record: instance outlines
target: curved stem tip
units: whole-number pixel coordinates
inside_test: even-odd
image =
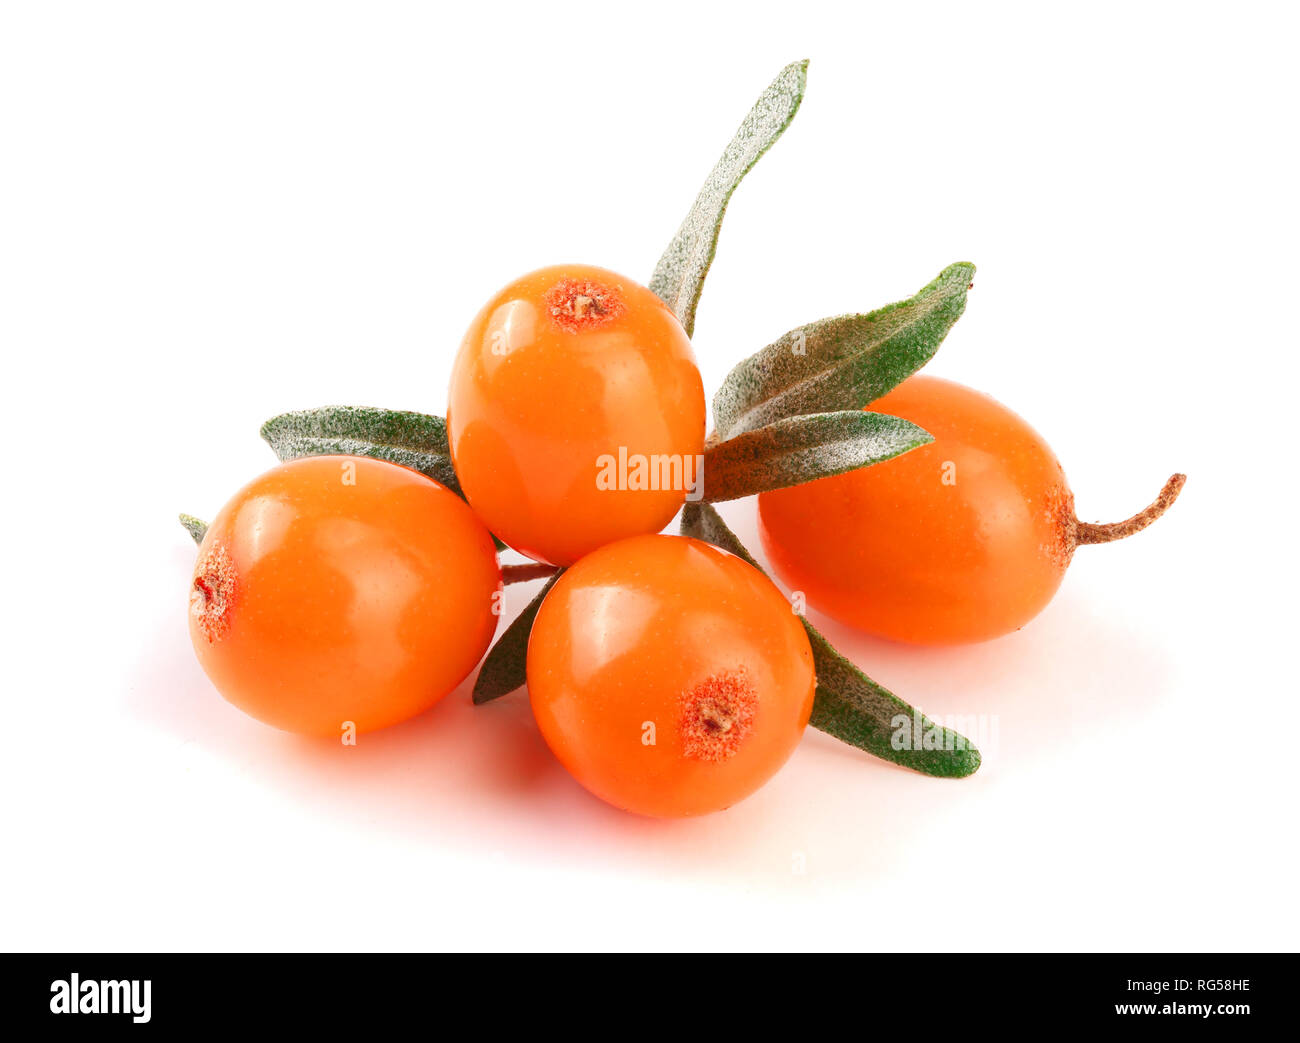
[[[1075,521],[1075,544],[1080,545],[1104,543],[1126,538],[1145,528],[1160,517],[1177,499],[1186,481],[1186,474],[1175,474],[1165,484],[1156,500],[1148,507],[1124,521],[1106,524],[1098,524]]]

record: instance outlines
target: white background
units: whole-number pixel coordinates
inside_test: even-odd
[[[4,550],[3,947],[23,949],[861,948],[866,949],[1276,949],[1293,947],[1296,929],[1295,432],[1297,212],[1295,14],[1281,5],[735,5],[659,3],[652,5],[6,4],[0,17],[0,337],[4,360]],[[474,711],[465,685],[425,717],[343,749],[274,732],[239,714],[213,691],[191,655],[184,614],[194,547],[174,519],[178,509],[210,517],[236,488],[274,462],[256,429],[277,411],[340,402],[443,411],[449,360],[479,303],[512,277],[542,264],[583,259],[644,280],[734,127],[778,69],[801,56],[813,59],[801,115],[735,195],[700,312],[695,345],[710,390],[739,358],[807,320],[907,297],[955,259],[980,265],[968,309],[928,371],[989,391],[1037,425],[1062,458],[1086,520],[1115,520],[1146,504],[1174,469],[1190,474],[1184,497],[1158,526],[1121,545],[1082,549],[1056,602],[1022,633],[978,647],[919,651],[824,628],[872,676],[931,713],[996,715],[999,735],[974,779],[940,782],[888,767],[812,731],[775,781],[731,812],[682,823],[641,820],[604,807],[569,780],[540,742],[523,693]],[[751,500],[724,511],[756,548]]]

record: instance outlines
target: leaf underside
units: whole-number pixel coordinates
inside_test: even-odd
[[[193,539],[196,545],[201,544],[208,527],[208,523],[194,516],[182,513],[179,517],[180,522]]]
[[[650,283],[650,289],[672,309],[688,335],[692,335],[697,307],[705,278],[714,258],[721,224],[729,199],[746,174],[781,135],[792,120],[801,103],[806,83],[807,61],[799,61],[786,66],[759,98],[744,120],[709,176],[677,233],[658,262]]]
[[[828,318],[793,330],[737,365],[723,382],[713,401],[715,425],[718,436],[724,439],[796,415],[862,408],[879,398],[927,363],[964,310],[975,269],[970,263],[952,264],[913,297],[867,313]]]
[[[329,406],[282,414],[266,421],[260,432],[281,461],[321,455],[353,455],[385,460],[417,470],[462,496],[462,491],[452,465],[445,421],[440,417],[420,413],[369,407]]]
[[[844,742],[900,766],[934,777],[961,778],[976,772],[980,764],[980,754],[973,744],[955,731],[935,724],[872,680],[840,653],[805,619],[800,617],[811,644],[816,672],[816,691],[810,724]],[[712,506],[689,502],[682,511],[681,534],[704,540],[734,554],[763,571]],[[899,716],[921,726],[910,731],[914,740],[923,734],[933,738],[934,749],[895,749],[891,741]]]
[[[534,621],[543,601],[561,574],[562,570],[553,575],[534,598],[511,623],[486,656],[473,689],[472,698],[474,704],[479,705],[511,693],[525,684],[528,643]]]
[[[706,449],[703,471],[704,501],[717,502],[796,485],[888,460],[934,440],[920,427],[902,418],[856,410],[797,416],[779,420],[763,428],[746,432]]]

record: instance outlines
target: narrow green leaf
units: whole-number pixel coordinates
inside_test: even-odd
[[[209,524],[192,515],[181,513],[179,517],[180,522],[193,539],[196,545],[201,543],[206,533]]]
[[[934,440],[921,428],[903,418],[854,410],[791,417],[741,434],[706,449],[703,470],[704,501],[724,501],[842,473],[887,460]]]
[[[800,61],[787,66],[760,96],[708,177],[693,206],[659,261],[649,287],[672,309],[688,335],[693,333],[695,315],[704,281],[714,257],[721,224],[729,200],[742,179],[790,124],[801,103],[806,83],[807,61]]]
[[[537,595],[512,622],[489,652],[483,663],[472,693],[473,704],[479,705],[511,693],[526,683],[526,670],[528,643],[534,621],[543,601],[561,574],[562,570],[553,575]]]
[[[734,367],[714,397],[714,421],[718,437],[726,438],[795,415],[862,408],[891,390],[932,358],[945,336],[964,311],[975,268],[966,262],[948,266],[937,278],[911,298],[868,313],[828,318],[793,330]]]
[[[981,755],[973,743],[952,729],[937,724],[869,678],[837,650],[807,620],[801,620],[808,634],[814,657],[817,681],[813,711],[809,722],[812,726],[848,744],[903,767],[936,777],[959,778],[973,774],[980,767]],[[893,737],[901,731],[911,749],[895,749]],[[933,744],[933,749],[919,747]]]
[[[342,454],[377,458],[415,469],[463,496],[452,465],[445,421],[440,417],[413,412],[368,407],[330,406],[322,408],[284,413],[269,420],[261,427],[261,435],[271,446],[281,462],[309,456]]]
[[[800,617],[811,644],[816,672],[816,691],[810,724],[844,742],[880,758],[930,776],[954,778],[966,777],[977,770],[982,758],[973,743],[951,729],[936,724],[873,681],[839,652],[805,619]],[[682,513],[681,534],[709,542],[738,556],[763,571],[713,507],[702,503],[687,503]],[[921,746],[923,736],[931,749],[895,749],[892,737],[906,726],[910,746]]]

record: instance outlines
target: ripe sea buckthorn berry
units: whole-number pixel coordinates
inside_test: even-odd
[[[906,418],[931,433],[935,441],[887,462],[799,486],[759,495],[760,532],[769,560],[786,583],[805,594],[809,604],[844,623],[896,641],[949,645],[988,639],[1020,628],[1046,606],[1059,586],[1077,545],[1123,539],[1154,521],[1176,498],[1185,478],[1175,474],[1152,506],[1125,522],[1102,526],[1078,522],[1063,469],[1045,441],[1022,419],[989,397],[953,382],[916,375],[870,405],[870,410]]]
[[[424,711],[456,687],[478,663],[496,630],[494,596],[501,579],[492,538],[464,501],[444,487],[414,470],[368,457],[321,456],[295,460],[276,467],[245,486],[220,511],[202,539],[190,594],[190,632],[197,656],[207,674],[226,700],[265,723],[297,733],[340,736],[350,723],[358,732],[389,726]]]
[[[673,313],[649,289],[612,272],[592,266],[572,265],[540,269],[509,284],[485,305],[468,330],[454,364],[448,400],[448,432],[455,469],[470,503],[491,531],[516,550],[541,561],[567,566],[595,548],[623,537],[660,531],[680,508],[689,489],[697,486],[705,432],[705,395],[689,340]]]
[[[621,540],[591,553],[563,574],[546,597],[535,619],[528,647],[527,678],[533,711],[545,741],[575,779],[598,797],[620,808],[660,818],[696,815],[724,809],[758,789],[790,757],[809,719],[816,680],[808,637],[792,608],[772,582],[743,560],[702,541],[677,536],[651,535]]]

